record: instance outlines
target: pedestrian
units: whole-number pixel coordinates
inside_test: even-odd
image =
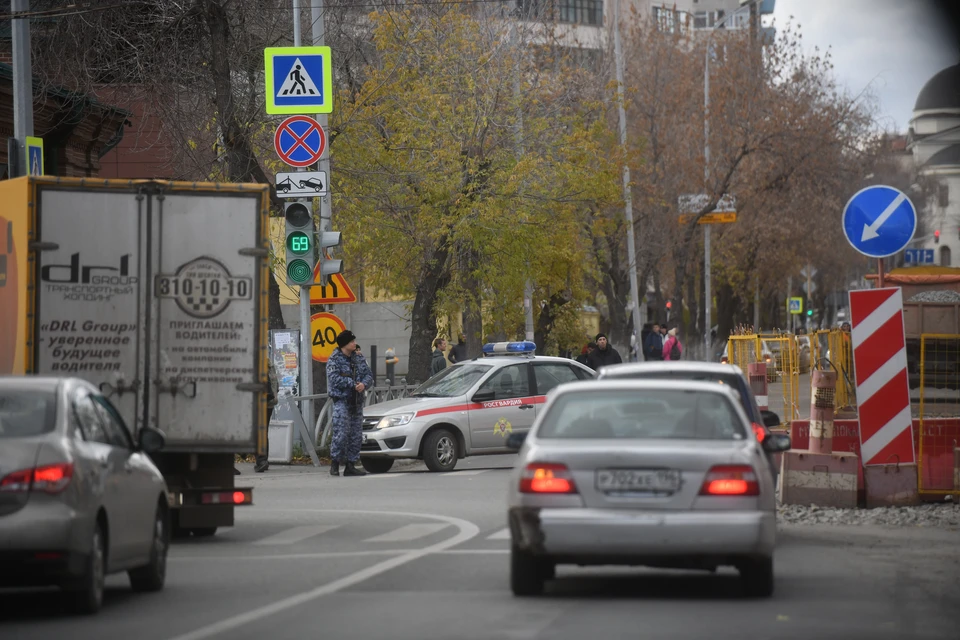
[[[269,436],[269,426],[276,406],[278,402],[279,385],[273,362],[268,363],[268,389],[267,406],[268,410],[267,417],[267,431]],[[266,443],[266,450],[264,454],[256,456],[255,472],[260,473],[265,472],[269,467],[268,457],[269,455],[269,438],[268,436]]]
[[[462,333],[458,335],[458,341],[457,345],[453,346],[450,353],[449,360],[451,364],[455,364],[459,362],[463,362],[468,359],[467,352],[467,348],[465,340],[465,337]]]
[[[654,323],[652,332],[648,334],[644,344],[644,354],[647,361],[659,361],[663,360],[662,354],[663,344],[663,340],[659,323]]]
[[[676,327],[668,331],[668,337],[663,347],[663,359],[666,361],[676,361],[681,359],[683,348],[678,336],[678,330]]]
[[[326,364],[328,395],[333,401],[333,435],[330,453],[331,457],[331,475],[338,476],[340,462],[345,463],[343,476],[365,476],[366,472],[355,467],[360,458],[362,434],[363,409],[366,389],[374,383],[371,371],[356,343],[356,336],[349,330],[345,330],[336,337],[337,344]]]
[[[431,376],[435,375],[446,368],[447,364],[444,353],[447,347],[447,341],[443,338],[436,338],[433,344],[435,350],[433,353],[430,366],[430,372]]]
[[[622,359],[617,350],[610,345],[605,334],[601,332],[595,336],[596,349],[590,353],[587,359],[587,366],[596,371],[604,366],[621,363]]]
[[[580,355],[576,359],[576,361],[586,366],[591,353],[595,350],[597,346],[595,342],[588,342],[582,349]]]

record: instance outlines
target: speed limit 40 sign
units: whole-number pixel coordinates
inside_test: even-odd
[[[325,363],[337,346],[336,337],[347,328],[342,320],[332,313],[323,312],[311,316],[312,354],[313,360]]]

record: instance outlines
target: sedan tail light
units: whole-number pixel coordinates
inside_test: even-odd
[[[0,493],[26,493],[32,489],[52,494],[60,493],[67,487],[72,478],[74,468],[72,463],[58,463],[13,472],[0,479]]]
[[[520,483],[520,493],[566,494],[574,494],[578,492],[571,473],[565,465],[552,463],[530,463],[524,471]]]
[[[757,423],[752,423],[752,428],[758,443],[762,443],[765,439],[766,431],[765,427]]]
[[[724,465],[712,467],[706,475],[699,495],[722,496],[754,496],[759,495],[759,483],[754,469],[748,465]]]

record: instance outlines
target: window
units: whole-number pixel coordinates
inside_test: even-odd
[[[574,23],[599,26],[603,24],[603,0],[559,0],[559,6],[560,10],[559,17],[560,22]]]
[[[618,376],[614,375],[605,377],[605,379],[618,380],[644,380],[657,379],[686,380],[702,382],[714,382],[727,385],[738,393],[738,397],[745,412],[749,417],[752,413],[749,400],[745,395],[745,387],[738,378],[739,374],[732,373],[728,374],[710,374],[698,371],[684,370],[671,370]]]
[[[946,246],[942,246],[940,252],[940,266],[948,267],[952,266],[952,257],[950,248]]]
[[[494,391],[494,400],[518,398],[530,395],[527,364],[505,366],[496,372],[480,387],[479,392]]]
[[[410,397],[453,397],[466,394],[477,381],[489,371],[490,365],[471,364],[459,364],[446,368],[416,389]]]
[[[669,389],[630,389],[632,390],[585,391],[563,394],[551,407],[540,426],[536,437],[546,439],[682,439],[707,440],[744,440],[747,436],[746,428],[729,399],[721,394]]]
[[[85,440],[105,444],[111,444],[110,438],[104,427],[97,408],[90,396],[87,392],[79,391],[73,403],[74,413],[80,429],[83,434]]]
[[[51,432],[55,429],[57,400],[54,392],[49,391],[20,390],[13,388],[0,390],[0,438],[31,437]]]
[[[123,421],[111,403],[104,396],[94,396],[96,406],[104,425],[107,434],[112,445],[122,448],[133,449],[132,439]]]
[[[948,184],[942,183],[938,185],[938,203],[940,207],[947,207],[949,204],[949,188]]]
[[[672,9],[664,7],[653,7],[653,17],[658,31],[666,33],[674,33],[676,28],[676,11]]]
[[[544,395],[561,384],[581,380],[573,368],[564,364],[534,364],[534,371],[538,395]]]

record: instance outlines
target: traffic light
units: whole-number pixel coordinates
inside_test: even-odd
[[[808,307],[806,314],[808,317],[812,317],[813,315],[813,310],[809,308]]]
[[[285,203],[285,227],[286,241],[285,245],[287,269],[287,284],[293,286],[312,285],[314,269],[316,262],[316,253],[314,243],[315,232],[313,215],[308,205],[296,201]]]
[[[321,232],[320,237],[320,285],[327,286],[329,277],[342,272],[342,260],[330,258],[328,254],[328,248],[340,246],[341,242],[341,232]]]
[[[939,230],[935,230],[934,235],[935,240],[935,244],[938,244],[939,242],[940,236],[940,232]]]

